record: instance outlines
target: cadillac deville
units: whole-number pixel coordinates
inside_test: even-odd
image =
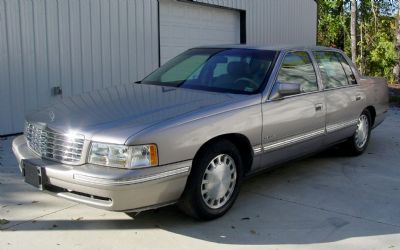
[[[367,149],[372,129],[382,122],[388,109],[388,89],[385,79],[361,76],[349,59],[339,50],[322,47],[278,47],[215,46],[190,49],[167,63],[139,82],[126,85],[121,85],[62,99],[50,107],[26,116],[25,134],[13,139],[13,150],[26,182],[51,194],[102,209],[127,212],[146,210],[176,203],[188,214],[202,220],[214,219],[226,213],[232,206],[238,195],[242,181],[249,176],[291,160],[306,156],[336,145],[340,144],[348,154],[360,155]]]

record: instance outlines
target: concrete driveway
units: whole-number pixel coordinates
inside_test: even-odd
[[[272,172],[263,174],[253,178],[246,182],[239,198],[231,211],[224,217],[214,221],[205,223],[195,221],[179,212],[174,206],[140,214],[134,220],[122,213],[113,213],[91,208],[44,194],[25,184],[18,173],[16,163],[10,152],[11,139],[0,140],[0,249],[68,249],[75,247],[86,249],[229,249],[265,248],[269,249],[400,249],[400,109],[392,109],[387,120],[373,132],[371,141],[367,153],[357,158],[344,157],[338,150],[332,150],[305,160],[290,163]]]

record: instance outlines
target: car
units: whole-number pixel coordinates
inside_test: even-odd
[[[249,176],[274,167],[288,161],[311,155],[336,145],[342,146],[345,152],[352,155],[360,155],[367,149],[372,130],[384,121],[388,108],[388,87],[385,79],[361,76],[352,62],[342,51],[327,47],[261,46],[236,45],[191,48],[165,64],[139,82],[111,87],[61,99],[54,105],[26,116],[25,133],[14,139],[12,148],[26,182],[51,194],[102,209],[125,212],[135,212],[152,209],[177,203],[186,213],[201,220],[210,220],[224,215],[232,206],[238,196],[241,184]]]

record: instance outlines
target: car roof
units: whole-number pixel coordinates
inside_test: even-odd
[[[232,49],[249,49],[262,50],[277,51],[298,50],[324,50],[339,51],[340,53],[340,50],[333,48],[321,46],[306,46],[286,45],[252,45],[236,44],[228,45],[224,44],[226,45],[214,45],[200,46],[195,48],[211,48]]]

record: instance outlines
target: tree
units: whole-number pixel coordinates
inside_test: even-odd
[[[373,76],[379,76],[384,77],[390,82],[396,82],[395,77],[400,80],[400,13],[397,12],[400,5],[400,0],[318,0],[319,21],[318,24],[318,44],[324,46],[335,47],[344,50],[357,64],[362,74]],[[393,74],[394,68],[396,69],[396,74]],[[395,18],[397,13],[398,19]]]
[[[352,60],[355,64],[357,61],[357,1],[355,0],[351,0],[351,25],[350,23],[351,29],[351,50]]]
[[[344,8],[344,0],[318,0],[318,10],[319,14],[318,31],[318,44],[326,46],[338,48],[343,50],[345,49],[346,33],[348,33],[347,28],[345,15]]]
[[[394,69],[394,73],[396,82],[400,84],[400,0],[398,0],[398,4],[397,21],[397,25],[396,40],[396,44],[397,60],[397,64]]]

